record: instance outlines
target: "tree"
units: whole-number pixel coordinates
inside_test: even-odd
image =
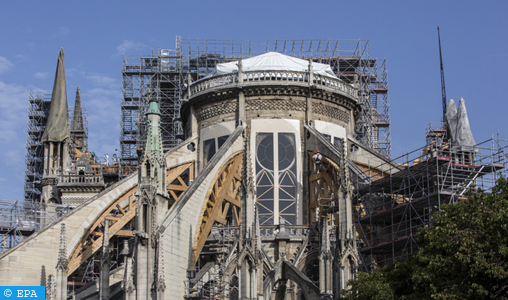
[[[508,294],[508,180],[501,178],[490,194],[482,191],[475,194],[469,194],[467,199],[456,204],[442,205],[442,211],[434,213],[432,227],[420,229],[417,239],[417,243],[420,249],[409,261],[396,263],[383,269],[376,270],[369,274],[359,274],[356,280],[350,281],[351,290],[347,294],[346,299],[505,299]],[[392,298],[385,297],[391,294]]]

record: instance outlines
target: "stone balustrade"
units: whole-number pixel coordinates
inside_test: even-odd
[[[283,226],[279,225],[264,225],[260,227],[260,235],[262,240],[266,240],[275,239],[276,237],[281,235],[281,230],[285,230],[285,236],[288,236],[290,238],[302,238],[307,235],[310,226],[306,225],[287,225]],[[225,242],[230,242],[235,241],[239,238],[240,234],[240,226],[227,226],[222,227],[216,226],[213,227],[207,240],[210,241],[221,241],[223,238]]]
[[[86,184],[95,184],[99,185],[100,184],[104,184],[103,176],[99,175],[87,174],[83,175],[63,175],[59,176],[59,184],[81,184],[79,183]]]
[[[308,229],[309,231],[309,226],[305,225],[287,225],[283,226],[279,225],[264,225],[260,227],[260,231],[261,239],[273,239],[282,234],[285,234],[281,231],[284,230],[286,235],[290,238],[302,238],[307,235]]]
[[[243,75],[243,84],[245,86],[258,84],[262,82],[269,83],[267,82],[288,83],[308,83],[309,79],[308,72],[288,71],[247,71],[242,73]],[[209,78],[202,79],[191,84],[190,91],[191,95],[193,95],[209,89],[220,87],[225,87],[234,85],[238,85],[238,79],[239,73],[233,73],[231,74],[221,75]],[[338,79],[319,74],[313,74],[313,84],[317,86],[326,87],[346,94],[356,98],[357,96],[357,89],[351,85]]]

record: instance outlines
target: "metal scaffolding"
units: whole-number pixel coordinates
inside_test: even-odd
[[[206,243],[194,270],[189,270],[186,283],[187,290],[186,299],[238,299],[238,276],[236,272],[236,266],[233,262],[232,257],[238,244],[240,226],[220,225],[214,225],[206,241]]]
[[[47,210],[41,209],[40,203],[32,201],[8,200],[0,199],[0,252],[5,251],[13,247],[20,242],[26,237],[32,234],[50,222],[56,219],[70,210],[73,207],[58,205],[46,205]]]
[[[120,139],[121,155],[120,160],[126,175],[136,169],[138,152],[142,149],[145,105],[153,98],[157,101],[161,110],[161,121],[164,149],[167,150],[175,146],[181,141],[182,125],[179,119],[181,98],[189,75],[193,81],[200,79],[213,71],[217,64],[254,56],[273,51],[296,57],[330,65],[338,77],[346,82],[358,85],[360,102],[362,109],[356,124],[354,134],[356,139],[387,157],[391,157],[390,123],[388,89],[388,79],[385,60],[372,58],[369,53],[369,44],[367,40],[268,40],[267,43],[254,44],[249,40],[183,39],[177,36],[174,50],[161,49],[153,50],[147,55],[123,55],[122,79],[121,128]]]
[[[120,162],[125,176],[136,170],[138,151],[142,151],[144,139],[144,129],[146,120],[144,114],[146,104],[154,99],[158,103],[161,114],[161,130],[164,150],[169,150],[180,143],[182,131],[180,119],[180,101],[185,77],[182,71],[182,56],[177,38],[177,50],[160,49],[152,50],[152,54],[139,56],[123,55],[122,80],[122,101],[121,105]]]
[[[50,106],[51,98],[51,94],[47,95],[42,92],[30,92],[29,95],[28,118],[27,131],[26,152],[25,163],[26,167],[25,172],[24,199],[27,201],[39,202],[41,193],[40,184],[43,174],[43,166],[44,148],[41,140],[46,124]]]
[[[28,115],[25,168],[24,200],[27,201],[39,202],[41,192],[40,181],[43,175],[43,169],[44,147],[41,141],[46,125],[51,102],[51,94],[46,94],[42,92],[29,92],[29,98]],[[75,117],[73,109],[69,109],[68,117],[71,124],[76,124],[75,128],[71,128],[70,145],[71,156],[75,162],[77,154],[87,148],[88,134],[88,115],[85,108],[82,108],[81,117]]]
[[[443,204],[455,203],[466,198],[467,191],[489,190],[501,176],[507,177],[508,172],[506,167],[507,159],[505,150],[508,146],[508,141],[493,138],[470,148],[452,148],[446,137],[446,131],[441,124],[436,127],[429,127],[427,133],[427,145],[381,166],[372,166],[364,173],[370,180],[365,181],[358,178],[353,180],[356,184],[354,204],[354,214],[359,242],[359,251],[362,258],[362,271],[369,271],[376,266],[381,266],[392,263],[393,260],[406,258],[418,250],[415,240],[419,228],[431,226],[431,217],[433,213],[440,210]],[[383,174],[376,170],[386,170]]]

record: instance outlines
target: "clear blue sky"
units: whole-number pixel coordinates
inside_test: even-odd
[[[107,152],[111,155],[118,148],[120,115],[122,48],[132,54],[138,54],[141,46],[147,52],[151,48],[174,48],[176,34],[186,38],[249,39],[256,43],[263,43],[270,39],[370,39],[370,56],[387,59],[388,64],[392,129],[392,146],[394,157],[425,144],[425,129],[428,123],[439,121],[441,117],[441,90],[436,25],[440,24],[446,77],[447,96],[458,101],[461,96],[465,99],[474,136],[477,142],[488,139],[499,131],[501,138],[508,138],[505,118],[508,108],[505,93],[508,76],[508,1],[264,1],[93,1],[0,1],[0,199],[23,199],[23,193],[26,128],[29,90],[51,92],[59,48],[64,47],[69,106],[73,105],[76,87],[81,87],[83,105],[89,112],[89,148],[101,156]]]

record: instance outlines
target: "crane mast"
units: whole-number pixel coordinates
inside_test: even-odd
[[[446,94],[445,81],[443,64],[441,46],[440,36],[439,25],[437,26],[438,34],[439,49],[440,61],[441,83],[442,95],[443,117],[443,121],[445,127],[446,125],[446,113],[447,109],[446,100]]]

